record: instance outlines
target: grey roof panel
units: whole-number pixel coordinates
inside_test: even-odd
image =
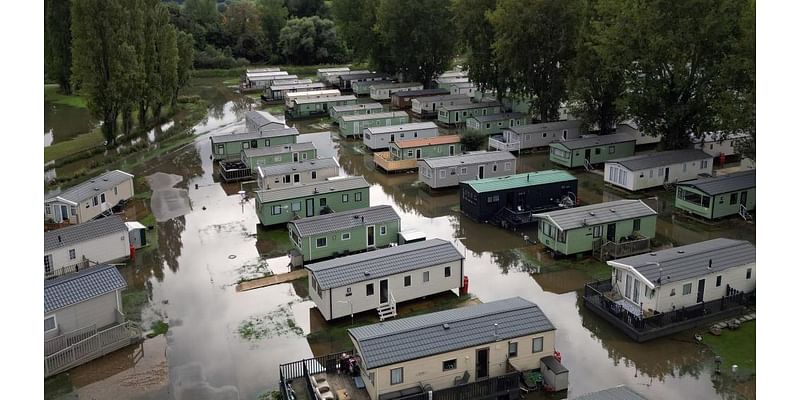
[[[287,84],[274,84],[268,88],[272,91],[278,91],[296,89],[319,88],[326,88],[325,84],[318,82],[312,82],[308,82],[298,83],[298,82]]]
[[[625,385],[621,385],[616,387],[603,390],[596,392],[590,393],[574,398],[574,400],[646,400],[648,399],[640,395]]]
[[[712,156],[700,150],[694,149],[688,150],[678,150],[641,154],[607,161],[606,163],[616,163],[621,165],[631,171],[635,171],[660,167],[676,164],[713,158]]]
[[[363,188],[368,188],[370,184],[361,176],[353,176],[344,178],[330,179],[322,182],[265,190],[256,191],[256,195],[259,203],[264,203],[311,196],[316,195]]]
[[[470,117],[480,122],[489,122],[510,119],[522,118],[526,116],[526,114],[518,112],[514,112],[512,113],[505,113],[493,114],[484,116],[480,116]]]
[[[568,369],[552,356],[547,356],[540,359],[540,361],[544,363],[547,367],[549,369],[555,374],[560,374],[568,372]]]
[[[58,248],[70,246],[112,234],[117,233],[127,234],[127,228],[124,222],[120,216],[114,215],[108,217],[97,219],[55,230],[44,232],[44,251],[47,252]]]
[[[715,195],[754,188],[756,185],[756,170],[749,170],[723,175],[686,181],[678,184],[678,186],[690,186],[710,195]]]
[[[448,95],[434,96],[430,96],[422,97],[417,100],[423,103],[435,102],[444,101],[454,100],[459,101],[463,103],[470,103],[472,102],[470,97],[464,94],[446,94]]]
[[[657,283],[660,274],[662,283],[678,282],[719,271],[752,263],[756,261],[756,253],[755,246],[747,241],[719,238],[688,245],[658,251],[641,255],[623,258],[607,262],[613,266],[626,266],[634,269],[653,284]],[[709,261],[711,266],[709,271]]]
[[[555,224],[562,230],[567,230],[579,228],[586,226],[592,226],[611,222],[643,217],[653,215],[657,215],[657,212],[640,200],[619,200],[615,201],[600,203],[554,211],[546,213],[536,214],[533,216],[541,218],[546,218]]]
[[[44,281],[44,313],[47,314],[62,308],[71,306],[114,291],[124,289],[127,285],[125,280],[117,269],[110,265],[104,264],[53,279]]]
[[[536,133],[555,130],[573,129],[580,128],[583,122],[580,120],[569,120],[565,121],[561,121],[541,123],[534,124],[518,125],[507,129],[518,134]]]
[[[267,112],[261,111],[247,111],[245,114],[245,119],[252,122],[256,124],[259,128],[271,124],[278,124],[282,127],[284,126],[284,122],[278,119],[278,118]]]
[[[462,259],[463,257],[452,243],[439,239],[431,239],[357,254],[311,264],[304,266],[312,273],[323,290],[350,285],[361,281],[370,280],[433,266]]]
[[[381,83],[370,86],[376,89],[386,89],[403,88],[412,87],[423,86],[423,84],[418,82],[398,82],[394,83]]]
[[[321,159],[302,160],[297,162],[262,166],[258,166],[259,174],[261,177],[268,176],[281,175],[329,168],[338,167],[336,160],[332,158],[319,158]]]
[[[391,111],[387,112],[382,112],[376,113],[366,114],[344,115],[340,117],[341,121],[345,122],[354,121],[371,120],[376,119],[389,118],[404,117],[408,117],[408,114],[404,111]]]
[[[393,97],[403,98],[410,97],[427,96],[442,95],[449,94],[449,91],[446,89],[440,89],[426,89],[405,91],[394,93]]]
[[[515,159],[514,155],[507,151],[493,151],[489,152],[485,151],[479,151],[475,152],[465,153],[459,155],[440,157],[426,158],[419,161],[424,162],[432,168],[437,168],[464,165],[469,165],[477,163],[507,161]]]
[[[395,320],[349,329],[350,336],[358,343],[365,366],[370,369],[456,350],[554,330],[554,326],[537,305],[518,297]]]
[[[96,195],[112,188],[129,179],[133,179],[133,175],[120,170],[112,170],[99,175],[58,193],[53,195],[72,202],[79,203]],[[54,200],[50,198],[45,201]]]
[[[299,98],[292,101],[296,104],[305,104],[324,103],[338,101],[342,101],[357,100],[356,96],[352,95],[341,95],[339,96],[326,97],[314,98]]]
[[[243,149],[243,151],[246,158],[281,154],[290,153],[294,151],[308,151],[316,148],[313,142],[302,142],[289,145],[280,145],[256,148]]]
[[[395,211],[390,205],[380,205],[371,207],[327,214],[304,218],[290,222],[289,225],[294,225],[300,236],[305,236],[352,229],[353,227],[370,225],[378,223],[382,223],[401,219]]]
[[[284,128],[280,128],[267,130],[262,130],[259,132],[235,133],[212,136],[211,140],[213,144],[235,142],[239,141],[252,140],[263,138],[267,138],[287,136],[294,136],[299,135],[299,131],[295,128]]]
[[[627,134],[621,133],[619,134],[615,134],[595,136],[579,138],[551,143],[551,145],[560,144],[569,149],[578,149],[602,145],[635,141],[633,137]]]
[[[401,132],[418,130],[429,129],[438,129],[438,127],[435,123],[431,122],[418,122],[414,123],[407,123],[403,124],[386,126],[366,128],[372,134],[381,134],[397,132]]]
[[[366,109],[382,109],[383,105],[377,102],[370,102],[366,103],[355,104],[345,105],[337,105],[332,107],[334,112],[343,112],[359,110]]]
[[[446,105],[442,106],[441,110],[447,111],[451,111],[472,109],[488,107],[499,107],[503,106],[498,102],[494,101],[487,101],[485,102],[478,102],[462,103],[450,105]]]

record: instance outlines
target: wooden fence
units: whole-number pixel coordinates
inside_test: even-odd
[[[68,345],[62,349],[45,357],[45,377],[48,377],[109,353],[141,339],[141,330],[134,322],[126,321],[90,335],[81,340],[71,344],[66,338],[59,341],[52,340],[51,347],[63,343]],[[81,335],[88,335],[92,330],[87,330]],[[81,336],[73,336],[76,338]]]

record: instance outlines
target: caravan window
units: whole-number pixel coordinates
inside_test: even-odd
[[[49,316],[44,319],[44,331],[47,332],[51,331],[56,329],[57,325],[56,323],[56,319],[55,315],[51,315],[53,316]]]
[[[399,384],[403,383],[403,368],[401,367],[399,368],[391,369],[390,372],[390,384],[393,385]]]
[[[536,337],[538,338],[534,338],[532,343],[533,353],[543,352],[543,337]]]

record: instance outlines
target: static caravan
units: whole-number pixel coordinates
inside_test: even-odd
[[[240,154],[240,160],[255,173],[258,166],[266,166],[278,164],[294,163],[306,160],[312,160],[317,158],[317,150],[315,146],[312,142],[303,142],[299,143],[270,146],[268,147],[250,148],[242,150]]]
[[[643,154],[617,159],[610,160],[605,163],[604,178],[605,182],[632,191],[662,186],[666,184],[681,182],[694,179],[703,174],[710,175],[712,171],[713,157],[700,150],[693,149],[691,150],[677,150]]]
[[[254,74],[272,72],[276,72],[280,71],[280,68],[276,67],[266,67],[264,68],[250,68],[246,69],[246,73],[250,74]]]
[[[338,119],[343,116],[348,115],[357,115],[378,113],[383,111],[383,107],[380,103],[374,102],[370,102],[368,103],[362,103],[349,105],[335,106],[330,108],[329,114],[335,124],[338,124]]]
[[[690,214],[700,216],[707,219],[715,219],[737,214],[745,218],[749,218],[749,213],[755,209],[756,195],[756,170],[750,170],[682,182],[676,185],[676,192],[675,207]]]
[[[657,212],[640,200],[618,200],[566,209],[533,215],[539,220],[538,237],[539,242],[558,254],[569,255],[590,252],[600,260],[622,257],[650,251],[650,241],[655,235]]]
[[[477,86],[473,83],[469,82],[458,82],[449,84],[450,94],[461,94],[466,95],[471,98],[473,98],[477,95],[479,91]]]
[[[314,83],[310,82],[294,83],[275,85],[265,88],[265,92],[262,96],[262,100],[267,101],[282,101],[287,93],[299,92],[301,91],[305,92],[317,90],[324,90],[326,86],[322,83],[318,82]]]
[[[322,158],[320,159],[304,159],[296,162],[268,165],[262,165],[256,166],[259,188],[263,190],[279,188],[289,186],[318,182],[334,177],[338,176],[339,170],[339,166],[335,159],[331,158]]]
[[[383,248],[398,243],[398,234],[401,228],[401,218],[390,205],[380,205],[371,207],[327,214],[291,221],[288,225],[289,235],[296,250],[301,255],[304,264],[314,261],[365,251],[369,249]]]
[[[526,149],[534,149],[549,146],[549,144],[559,140],[564,141],[579,138],[582,134],[582,121],[578,120],[573,120],[521,125],[516,126],[503,130],[502,135],[498,135],[490,137],[488,147],[490,149],[512,151],[518,151]]]
[[[287,223],[291,220],[334,212],[340,212],[369,206],[369,185],[363,177],[359,176],[330,178],[324,182],[306,184],[274,189],[257,191],[255,204],[256,212],[262,225],[267,226]]]
[[[389,75],[382,73],[370,72],[365,73],[357,73],[353,74],[341,75],[338,80],[338,88],[343,91],[349,91],[353,89],[352,85],[357,82],[368,82],[383,81],[391,79]]]
[[[131,322],[125,320],[122,307],[121,293],[127,286],[125,279],[114,266],[102,264],[78,272],[65,275],[44,282],[44,374],[46,378],[77,366],[142,340],[142,331]]]
[[[619,133],[628,134],[635,138],[637,146],[643,146],[655,144],[661,142],[661,136],[659,135],[654,136],[640,130],[637,124],[631,120],[627,120],[617,124],[615,128],[615,133]]]
[[[428,296],[462,287],[463,265],[463,256],[451,242],[440,239],[430,240],[386,248],[305,265],[309,273],[309,295],[325,319],[330,320],[366,311],[377,312],[381,320],[396,315],[395,304]],[[362,225],[358,231],[365,231]],[[397,239],[396,231],[393,240]]]
[[[422,122],[418,123],[408,123],[404,124],[387,126],[366,128],[364,131],[363,143],[372,150],[383,149],[389,148],[390,143],[399,140],[425,138],[430,138],[438,136],[439,132],[438,127],[433,122]]]
[[[284,71],[277,71],[273,72],[253,73],[246,73],[246,79],[244,89],[262,89],[271,85],[272,80],[279,76],[289,76],[288,72]]]
[[[438,110],[445,106],[451,106],[459,104],[471,104],[472,102],[468,96],[462,95],[448,95],[434,96],[430,96],[411,99],[411,114],[419,118],[434,118],[438,117]]]
[[[474,132],[487,136],[497,134],[506,129],[529,123],[530,119],[527,114],[521,113],[500,113],[485,116],[481,115],[470,117],[466,120],[466,128]]]
[[[424,158],[430,158],[456,155],[463,153],[463,147],[460,143],[460,137],[457,135],[446,135],[428,138],[397,140],[389,144],[389,152],[374,152],[372,161],[384,171],[389,172],[417,169],[417,160]]]
[[[690,135],[690,139],[696,149],[700,149],[716,158],[722,155],[726,156],[740,155],[737,147],[738,143],[750,140],[750,135],[742,132],[727,134],[707,132],[701,135]]]
[[[339,80],[342,76],[355,75],[360,75],[372,73],[367,70],[352,70],[350,71],[328,72],[323,74],[323,82],[329,85],[337,87],[339,86]]]
[[[455,84],[459,84],[470,83],[469,77],[465,76],[457,76],[441,77],[434,79],[435,87],[446,90],[450,93],[451,87]]]
[[[365,95],[369,95],[371,87],[375,85],[391,84],[395,82],[391,79],[387,78],[386,79],[372,80],[356,81],[352,82],[351,87],[353,94],[358,96]]]
[[[422,90],[424,86],[420,83],[416,82],[404,82],[402,83],[389,83],[377,84],[370,86],[370,98],[377,101],[381,101],[390,100],[392,95],[395,93],[416,90]]]
[[[329,111],[331,107],[345,105],[352,105],[357,103],[357,98],[352,95],[346,95],[344,96],[338,96],[322,98],[307,98],[297,99],[292,101],[292,106],[286,109],[287,115],[291,118],[301,118],[317,116],[324,116],[329,115]]]
[[[444,89],[423,89],[419,90],[413,90],[397,92],[391,95],[391,104],[394,109],[407,109],[411,108],[413,99],[423,97],[440,96],[449,94],[449,91]]]
[[[489,102],[467,103],[462,103],[450,105],[444,105],[439,109],[437,121],[441,124],[448,126],[463,126],[470,117],[479,116],[484,116],[496,114],[502,113],[502,105],[494,100]]]
[[[44,277],[49,278],[80,270],[97,263],[106,263],[124,260],[130,256],[130,245],[127,226],[120,216],[115,215],[50,231],[44,232]]]
[[[301,78],[296,75],[287,75],[283,76],[278,76],[274,77],[271,86],[280,85],[292,84],[297,83],[309,83],[313,82],[309,79]]]
[[[241,155],[242,150],[253,149],[295,143],[299,132],[294,128],[284,128],[260,132],[236,133],[213,136],[210,138],[212,146],[212,155],[215,160],[239,160]]]
[[[613,268],[612,275],[613,289],[620,299],[616,301],[622,308],[646,315],[662,313],[724,298],[735,292],[751,293],[755,290],[756,249],[754,245],[746,241],[720,238],[662,250],[647,254],[623,258],[606,262]]]
[[[287,128],[282,120],[265,111],[247,111],[245,114],[245,124],[248,133],[260,133],[266,131],[278,129],[285,129]]]
[[[570,168],[585,166],[589,164],[603,163],[609,160],[621,157],[626,157],[634,155],[635,147],[635,139],[629,135],[625,134],[610,134],[612,135],[591,136],[550,143],[550,152],[549,157],[550,161],[564,166]]]
[[[322,81],[331,73],[341,73],[350,71],[350,67],[332,67],[328,68],[321,68],[317,69],[316,75],[318,80]]]
[[[79,224],[93,219],[101,215],[109,215],[113,212],[112,208],[134,196],[134,190],[133,175],[120,170],[111,170],[60,192],[46,195],[44,203],[44,220],[59,223]]]
[[[447,398],[454,394],[463,394],[452,398],[516,399],[520,397],[519,371],[536,370],[541,368],[541,359],[555,355],[555,327],[537,305],[519,297],[501,300],[349,329],[349,334],[360,362],[360,376],[371,399],[391,399],[408,397],[419,398],[429,396],[425,391],[432,392],[433,398]],[[464,393],[480,393],[480,397],[467,397]],[[451,389],[442,396],[437,396],[437,391]],[[548,386],[555,387],[554,382],[544,381]],[[509,363],[515,371],[508,372]]]
[[[419,180],[431,188],[435,189],[447,187],[458,186],[460,182],[469,180],[511,175],[516,173],[516,159],[510,152],[492,152],[478,151],[453,156],[430,158],[426,158],[418,161],[419,173]]]
[[[322,90],[311,90],[290,92],[283,95],[287,109],[295,107],[297,100],[310,99],[316,99],[336,97],[341,96],[341,93],[336,89],[324,89]]]
[[[531,223],[530,213],[553,210],[573,205],[577,198],[578,182],[576,178],[564,170],[544,170],[499,177],[465,181],[460,183],[460,206],[461,212],[476,221],[483,222],[490,220],[501,213],[508,214],[509,223],[516,218],[520,220],[516,224]]]
[[[345,137],[349,136],[362,135],[366,128],[375,127],[381,127],[404,124],[409,122],[409,117],[407,113],[403,111],[387,112],[356,115],[346,115],[339,118],[339,134]]]

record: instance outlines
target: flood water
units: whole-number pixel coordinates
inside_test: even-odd
[[[44,148],[53,144],[71,139],[79,134],[89,132],[97,123],[91,116],[88,109],[50,102],[44,101]]]
[[[209,137],[243,128],[243,113],[250,101],[234,98],[222,84],[209,80],[196,91],[213,102],[207,119],[196,126],[197,139],[194,144],[162,157],[132,173],[150,177],[162,189],[187,197],[190,206],[181,203],[180,212],[158,221],[158,248],[137,258],[123,269],[130,289],[146,293],[146,304],[140,312],[144,327],[161,318],[170,324],[164,352],[170,376],[160,386],[140,395],[119,393],[116,398],[151,398],[153,392],[179,399],[253,399],[265,391],[277,389],[279,364],[314,356],[305,335],[309,332],[309,314],[313,304],[289,283],[238,293],[234,287],[249,266],[265,262],[274,273],[286,271],[288,257],[261,260],[256,246],[258,221],[252,200],[243,202],[237,192],[240,187],[225,188],[214,178]],[[742,383],[717,381],[713,373],[713,353],[692,340],[691,332],[637,345],[584,307],[578,293],[591,277],[576,268],[536,274],[537,267],[554,263],[540,248],[523,240],[524,231],[515,233],[473,222],[459,213],[457,191],[430,194],[419,186],[415,174],[386,175],[376,171],[369,153],[356,141],[340,140],[327,119],[312,119],[293,123],[302,132],[299,141],[314,141],[321,157],[336,156],[344,175],[363,175],[371,185],[371,205],[391,204],[402,218],[402,227],[418,229],[429,237],[449,240],[466,253],[465,272],[470,279],[470,292],[484,302],[520,295],[538,304],[557,328],[556,347],[570,373],[569,397],[625,383],[651,399],[726,399],[755,397],[755,381]],[[755,225],[733,220],[712,227],[673,216],[666,191],[654,191],[640,197],[659,196],[658,242],[678,245],[716,237],[742,238],[755,242]],[[601,176],[588,172],[572,171],[580,178],[578,196],[584,204],[614,199],[627,195],[603,186]],[[112,387],[120,380],[100,375],[97,379],[72,380],[73,391],[81,398],[91,398],[104,385]],[[545,153],[521,155],[517,172],[551,168]],[[95,361],[82,368],[91,369]]]

